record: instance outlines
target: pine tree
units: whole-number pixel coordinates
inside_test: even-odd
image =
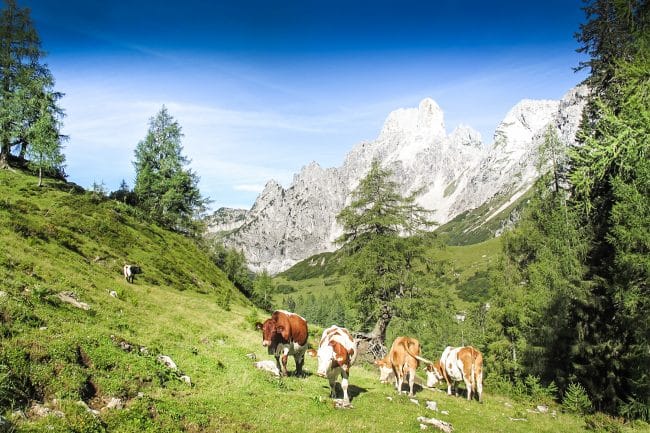
[[[150,127],[146,138],[136,146],[134,164],[136,172],[136,180],[134,190],[140,207],[153,219],[165,227],[185,233],[197,233],[199,225],[198,218],[208,202],[202,197],[198,188],[198,175],[185,167],[190,162],[182,153],[181,139],[182,135],[180,126],[163,106],[157,115],[150,120]]]
[[[422,229],[432,224],[426,219],[427,211],[415,204],[415,196],[403,197],[398,193],[398,185],[390,179],[391,171],[381,168],[378,161],[373,161],[369,172],[352,194],[353,202],[341,211],[337,218],[342,225],[344,233],[339,239],[347,254],[345,266],[350,276],[350,294],[361,318],[363,327],[370,325],[370,320],[375,322],[372,331],[367,335],[369,339],[382,346],[386,338],[386,330],[394,314],[394,304],[396,299],[417,290],[416,282],[422,273],[417,265],[424,257],[424,235]]]
[[[23,158],[29,155],[34,158],[33,163],[42,175],[43,169],[61,171],[64,159],[61,150],[62,137],[59,132],[63,111],[56,105],[62,94],[53,90],[54,78],[42,59],[45,54],[40,47],[40,40],[31,20],[29,9],[19,8],[14,0],[5,0],[6,6],[0,15],[0,168],[8,168],[13,148],[19,146],[19,157]]]

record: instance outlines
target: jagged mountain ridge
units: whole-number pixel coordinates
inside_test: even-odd
[[[277,273],[312,255],[336,249],[334,241],[341,233],[335,217],[349,201],[351,192],[367,173],[373,159],[378,159],[382,166],[391,168],[405,195],[421,189],[418,203],[432,212],[433,219],[441,225],[466,211],[477,208],[497,195],[510,197],[499,209],[495,209],[486,219],[499,213],[528,190],[538,175],[538,148],[549,124],[565,143],[572,143],[579,125],[587,91],[585,87],[577,87],[568,92],[561,100],[523,100],[511,109],[496,129],[492,146],[485,146],[479,133],[468,126],[460,126],[447,135],[442,111],[433,99],[424,99],[417,108],[398,109],[389,114],[377,139],[359,143],[348,153],[342,166],[337,168],[322,168],[315,161],[302,168],[286,189],[274,180],[269,181],[251,209],[244,214],[235,211],[237,222],[223,218],[229,213],[222,210],[218,225],[208,223],[208,231],[214,233],[228,229],[223,238],[226,245],[243,251],[252,269]]]

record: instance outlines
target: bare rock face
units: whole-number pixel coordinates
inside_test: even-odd
[[[492,146],[484,146],[480,133],[467,126],[460,126],[447,135],[442,111],[433,99],[424,99],[417,108],[398,109],[389,114],[377,139],[369,142],[361,142],[350,151],[341,167],[323,169],[315,161],[305,166],[286,190],[274,180],[269,181],[250,211],[219,209],[218,224],[209,224],[212,232],[229,231],[224,237],[225,245],[243,250],[251,269],[277,273],[312,255],[336,249],[334,242],[342,233],[335,216],[350,202],[350,194],[367,173],[374,159],[393,171],[404,195],[420,190],[418,204],[432,211],[432,217],[440,226],[461,213],[478,207],[498,194],[505,194],[513,201],[525,192],[539,175],[538,149],[549,126],[555,130],[565,144],[573,144],[588,90],[582,86],[568,92],[560,101],[524,100],[511,109],[496,130]]]

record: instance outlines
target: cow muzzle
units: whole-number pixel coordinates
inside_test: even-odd
[[[271,342],[267,340],[263,340],[262,345],[264,347],[269,347],[271,343],[269,343]]]
[[[321,371],[317,371],[316,375],[319,377],[325,378],[327,376],[326,373],[327,372]]]

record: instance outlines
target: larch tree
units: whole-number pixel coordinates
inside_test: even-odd
[[[395,313],[395,303],[400,297],[407,296],[418,290],[417,283],[424,269],[419,265],[424,259],[424,229],[432,224],[427,218],[429,212],[415,203],[415,194],[404,198],[398,191],[398,184],[391,179],[392,172],[384,168],[375,160],[366,176],[352,194],[353,201],[338,214],[337,219],[343,228],[343,233],[338,240],[346,251],[345,267],[350,277],[350,297],[359,314],[362,329],[371,326],[373,330],[365,336],[370,340],[370,346],[384,350],[387,328]]]
[[[197,233],[199,226],[198,218],[204,210],[208,200],[201,196],[198,186],[199,177],[186,167],[190,162],[182,153],[183,148],[181,142],[182,134],[180,126],[163,106],[156,116],[150,119],[150,126],[146,138],[136,146],[134,164],[136,175],[134,190],[138,204],[154,221],[167,228],[188,234]]]
[[[17,148],[19,158],[23,159],[27,156],[34,158],[33,162],[42,174],[43,169],[62,171],[64,159],[61,150],[61,142],[64,137],[59,133],[63,111],[56,105],[62,94],[54,90],[54,79],[46,64],[41,61],[45,55],[41,47],[40,40],[31,20],[29,9],[18,7],[15,0],[5,0],[5,6],[0,15],[0,168],[8,168],[13,150]]]

